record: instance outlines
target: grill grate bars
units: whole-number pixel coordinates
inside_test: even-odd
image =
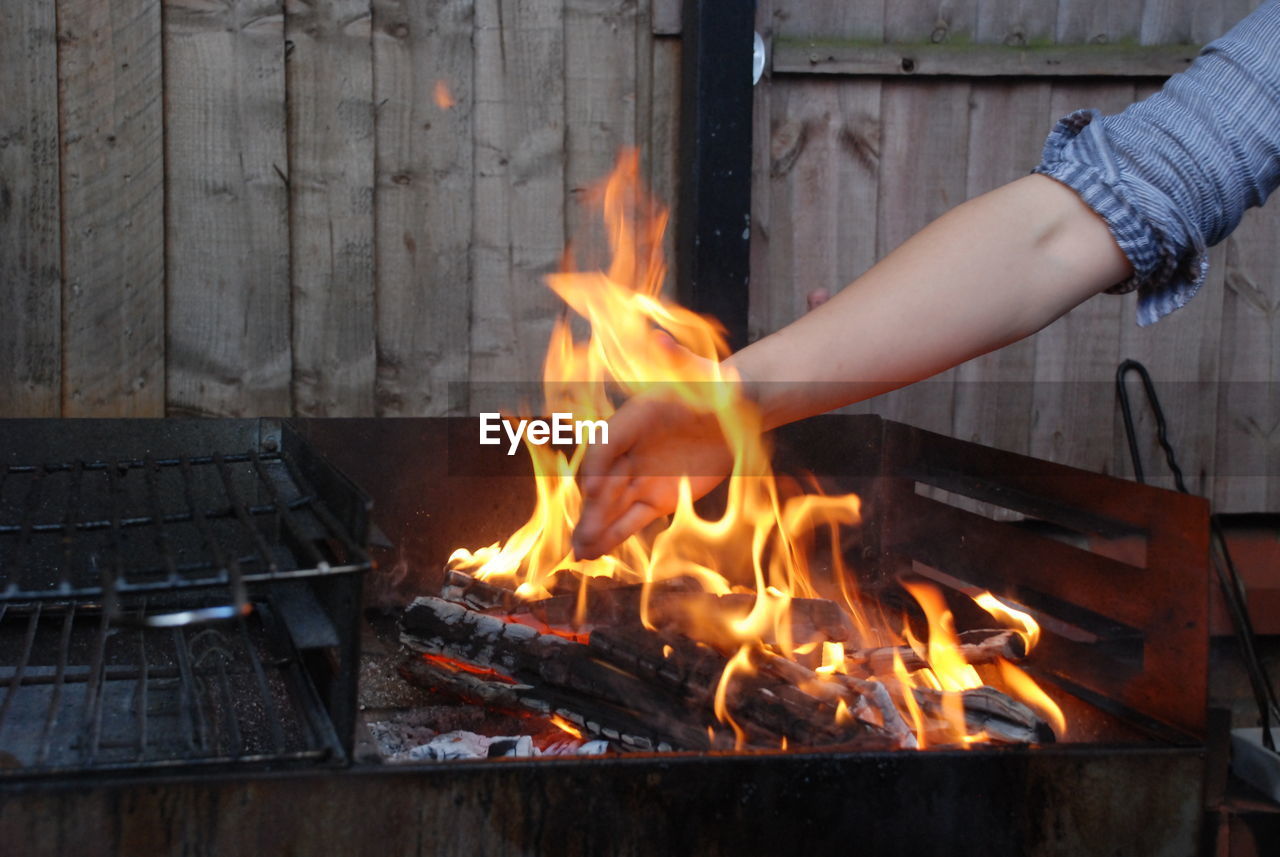
[[[0,760],[0,775],[273,762],[312,762],[343,757],[342,744],[283,623],[271,604],[271,581],[334,577],[367,570],[369,557],[306,482],[286,451],[156,455],[0,465]]]

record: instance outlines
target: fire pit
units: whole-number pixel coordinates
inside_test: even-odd
[[[947,585],[976,582],[1035,611],[1044,637],[1027,667],[1059,702],[1071,726],[1058,744],[908,751],[712,751],[552,759],[298,767],[288,759],[209,768],[185,759],[152,771],[61,767],[56,771],[19,771],[0,786],[0,833],[33,853],[175,851],[182,847],[363,854],[510,851],[521,853],[775,853],[784,848],[833,849],[857,841],[884,853],[1185,853],[1194,847],[1200,820],[1207,575],[1204,507],[1193,499],[962,443],[871,417],[807,421],[780,433],[778,459],[786,469],[805,467],[836,487],[857,488],[864,498],[864,521],[846,549],[867,590],[891,593],[899,574],[923,575]],[[373,495],[388,543],[372,587],[386,598],[398,566],[402,591],[416,595],[443,582],[443,563],[458,540],[486,544],[520,522],[532,500],[527,460],[475,445],[475,420],[300,421],[296,438],[319,450]],[[270,422],[203,422],[205,455],[247,455],[245,437],[256,437],[259,453],[275,435]],[[84,423],[5,423],[6,448],[85,441]],[[138,423],[110,424],[122,458],[167,455]],[[1000,520],[952,505],[960,496],[1034,516],[1024,521]],[[176,681],[159,666],[146,674],[148,687]],[[24,457],[24,461],[67,460],[67,455]],[[6,664],[21,653],[6,643]],[[147,712],[164,697],[153,691]],[[287,625],[296,637],[306,623]]]

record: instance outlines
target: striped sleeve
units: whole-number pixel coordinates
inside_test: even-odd
[[[1249,207],[1261,205],[1280,182],[1280,0],[1268,0],[1223,37],[1209,44],[1188,70],[1172,77],[1159,92],[1111,117],[1094,110],[1080,110],[1060,120],[1047,139],[1040,165],[1034,170],[1072,187],[1104,220],[1133,267],[1133,276],[1109,291],[1138,291],[1137,324],[1149,325],[1183,305],[1197,292],[1208,270],[1207,248],[1228,237]]]

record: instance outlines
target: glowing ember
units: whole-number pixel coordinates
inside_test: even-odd
[[[583,732],[573,724],[557,714],[552,714],[549,719],[552,724],[573,737],[579,739],[583,739]]]
[[[592,594],[591,581],[602,577],[641,586],[640,619],[653,629],[652,596],[657,583],[682,578],[717,596],[750,592],[751,609],[735,614],[708,606],[680,630],[696,639],[713,643],[730,657],[714,693],[715,716],[732,728],[740,747],[746,737],[733,715],[734,683],[755,672],[754,658],[769,657],[807,663],[826,684],[847,674],[845,644],[824,641],[820,654],[813,638],[796,639],[792,601],[821,597],[810,571],[815,544],[827,549],[828,571],[853,636],[845,642],[855,650],[908,645],[927,667],[910,671],[896,653],[892,669],[870,679],[892,685],[893,699],[923,748],[926,731],[961,746],[986,737],[967,733],[961,692],[983,684],[975,668],[966,662],[943,596],[930,585],[907,585],[929,622],[927,640],[916,640],[905,624],[897,633],[865,606],[841,558],[839,529],[860,523],[859,497],[802,492],[795,481],[774,478],[759,412],[743,394],[734,371],[720,362],[729,352],[720,326],[667,300],[661,292],[666,272],[660,244],[668,216],[638,186],[638,154],[628,151],[595,197],[601,202],[612,256],[607,270],[563,272],[546,277],[548,286],[591,326],[587,340],[577,339],[565,317],[553,329],[543,371],[544,413],[568,412],[577,420],[607,420],[616,410],[611,394],[626,397],[640,395],[679,404],[715,423],[733,457],[724,510],[718,518],[703,518],[694,508],[696,477],[680,476],[677,508],[664,530],[633,535],[607,556],[585,561],[572,556],[571,536],[583,502],[575,479],[586,445],[566,454],[553,446],[526,443],[535,470],[536,506],[530,519],[506,540],[473,550],[460,548],[449,557],[448,567],[509,590],[527,601],[549,598],[553,574],[568,569],[581,578],[576,614],[581,622]],[[1039,632],[1031,617],[984,594],[977,602],[1000,622],[1016,627],[1030,650]],[[1010,691],[1047,716],[1057,707],[1024,673],[1001,673]],[[941,695],[942,733],[933,709],[926,713],[914,697],[913,687]],[[856,716],[842,700],[835,706],[838,723],[852,722]]]
[[[515,683],[514,679],[495,670],[478,666],[442,655],[434,654],[422,654],[423,659],[453,672],[463,672],[478,676],[485,679],[511,684]]]

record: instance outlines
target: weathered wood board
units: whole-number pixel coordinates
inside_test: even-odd
[[[371,12],[368,0],[287,0],[286,9],[289,175],[289,222],[292,323],[291,327],[293,411],[302,416],[357,416],[373,412],[375,360],[374,275],[374,123]]]
[[[172,0],[164,6],[167,288],[167,411],[174,415],[263,415],[292,413],[292,378],[289,207],[284,19],[282,0],[236,0],[216,7],[202,0]]]
[[[164,189],[161,30],[160,6],[150,0],[63,0],[58,5],[63,245],[63,415],[83,417],[163,416],[165,404]]]
[[[61,219],[56,16],[52,3],[23,3],[7,10],[0,31],[0,310],[4,317],[0,332],[0,416],[57,416],[61,409]]]

